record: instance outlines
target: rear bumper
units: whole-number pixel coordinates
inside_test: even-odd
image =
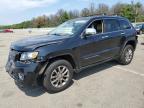
[[[43,66],[43,65],[39,63],[35,63],[31,62],[30,64],[24,64],[20,62],[16,62],[8,61],[5,67],[6,70],[10,76],[14,79],[17,84],[24,86],[32,86],[37,85],[37,78],[39,74],[39,70],[40,72],[41,70]]]

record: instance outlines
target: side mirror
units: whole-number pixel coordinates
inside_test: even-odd
[[[93,28],[87,28],[85,31],[85,36],[88,36],[96,34],[96,30]]]

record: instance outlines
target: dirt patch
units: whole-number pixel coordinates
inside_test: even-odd
[[[81,107],[80,108],[84,105],[81,103],[77,103],[77,107]]]

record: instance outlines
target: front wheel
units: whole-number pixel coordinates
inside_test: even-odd
[[[68,61],[64,60],[58,60],[49,65],[45,72],[43,84],[44,86],[47,90],[47,91],[52,92],[59,92],[67,88],[70,84],[72,80],[73,74],[73,69],[71,65]]]
[[[120,56],[119,60],[118,61],[120,64],[127,65],[130,63],[131,63],[131,62],[133,58],[134,53],[134,49],[132,45],[126,45],[126,46],[123,51],[121,55]]]

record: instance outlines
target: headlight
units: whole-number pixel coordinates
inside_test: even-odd
[[[30,60],[36,59],[38,55],[38,52],[24,52],[23,54],[22,52],[20,59],[21,61]]]

